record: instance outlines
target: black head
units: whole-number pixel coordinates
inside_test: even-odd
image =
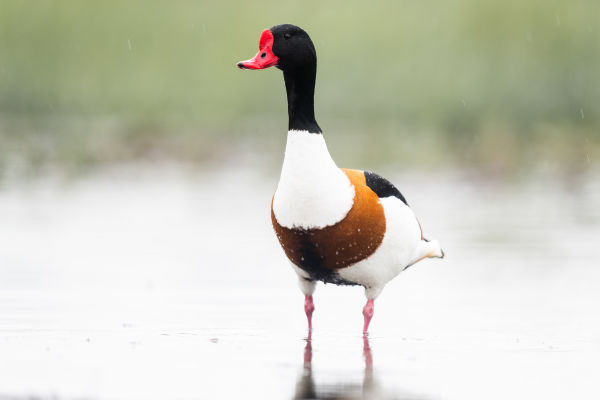
[[[314,45],[308,34],[302,29],[294,25],[288,24],[273,26],[270,30],[273,34],[274,38],[273,52],[279,59],[277,67],[284,71],[291,71],[296,69],[315,68],[317,59]]]
[[[282,24],[263,31],[260,38],[258,54],[252,59],[237,63],[237,66],[242,69],[262,69],[274,66],[282,70],[291,72],[296,70],[305,69],[316,69],[316,52],[313,44],[308,34],[302,29],[294,25],[288,24]]]

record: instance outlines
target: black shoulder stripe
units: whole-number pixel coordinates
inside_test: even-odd
[[[393,196],[398,198],[408,206],[407,201],[397,188],[390,182],[384,178],[372,172],[364,171],[364,175],[366,180],[366,185],[372,190],[376,193],[379,198],[383,198]]]

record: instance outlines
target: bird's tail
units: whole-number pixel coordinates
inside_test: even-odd
[[[414,253],[413,260],[405,269],[413,265],[426,258],[444,258],[445,254],[440,245],[439,241],[435,240],[428,240],[423,238]]]
[[[445,254],[438,240],[433,240],[423,239],[423,241],[425,245],[424,247],[425,253],[424,257],[429,258],[444,258]]]

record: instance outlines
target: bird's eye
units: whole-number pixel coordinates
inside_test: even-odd
[[[284,35],[284,39],[286,39],[286,40],[290,38],[291,38],[291,34],[289,33],[285,33]]]
[[[261,58],[263,58],[263,60],[266,56],[266,52],[264,52],[261,54]]]

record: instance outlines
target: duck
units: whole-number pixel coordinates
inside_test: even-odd
[[[373,172],[356,169],[339,168],[330,155],[321,129],[315,118],[314,103],[317,63],[315,46],[306,31],[292,24],[281,24],[262,31],[259,40],[259,51],[253,58],[236,63],[238,68],[246,70],[259,70],[274,67],[282,71],[286,89],[288,110],[288,133],[280,179],[271,201],[271,220],[276,236],[298,279],[300,289],[304,296],[304,306],[309,334],[313,330],[312,317],[315,309],[313,297],[317,283],[362,286],[367,300],[362,312],[364,318],[363,335],[367,335],[374,312],[374,302],[387,283],[409,267],[427,258],[444,258],[444,253],[438,241],[425,239],[419,222],[404,196],[390,181]]]

